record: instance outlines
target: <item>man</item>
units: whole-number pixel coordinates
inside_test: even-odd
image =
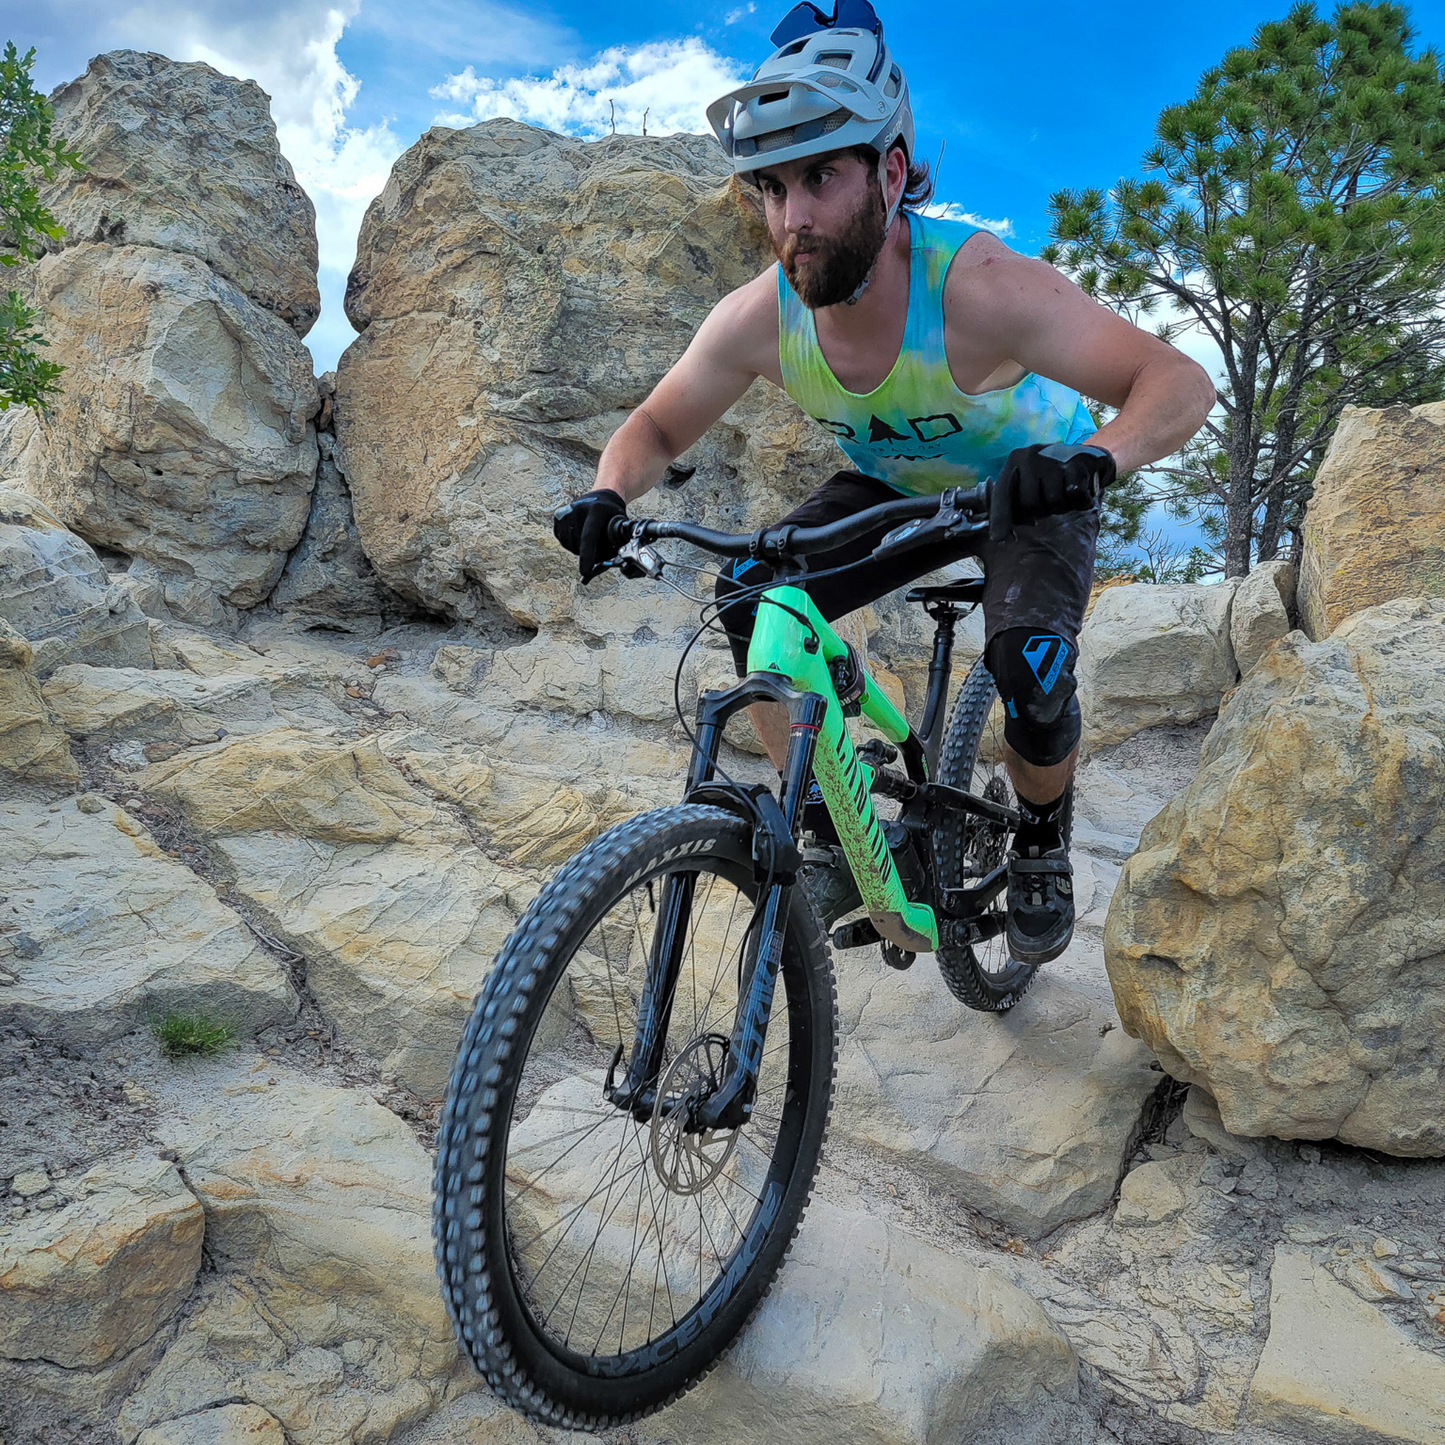
[[[1199,429],[1215,399],[1213,384],[1196,363],[1096,303],[1052,267],[1012,252],[989,233],[965,223],[927,218],[914,209],[930,194],[926,168],[912,164],[913,126],[907,87],[867,0],[840,0],[833,18],[801,4],[773,33],[774,52],[749,82],[709,107],[709,117],[739,176],[758,187],[777,265],[717,303],[678,362],[610,440],[600,459],[596,488],[559,515],[555,535],[578,557],[585,582],[610,558],[606,524],[656,483],[674,458],[695,442],[760,375],[783,389],[834,434],[856,470],[839,472],[782,521],[819,526],[903,494],[925,494],[994,477],[1011,491],[1016,530],[984,549],[986,660],[1005,705],[1004,755],[1023,819],[1010,850],[1006,938],[1014,958],[1040,964],[1062,953],[1074,930],[1071,876],[1064,839],[1081,726],[1073,667],[1093,570],[1099,494],[1117,475],[1174,452]],[[957,557],[932,549],[807,587],[825,617],[834,619]],[[858,900],[822,800],[805,809],[805,825],[829,851],[814,884],[829,925]],[[787,718],[776,704],[758,704],[753,719],[775,765],[781,767],[787,747]],[[741,599],[721,611],[742,672],[756,603]],[[744,561],[718,583],[719,598],[768,579],[766,565]],[[876,535],[810,560],[814,573],[867,556],[880,538]],[[1080,393],[1119,409],[1112,422],[1096,429]]]

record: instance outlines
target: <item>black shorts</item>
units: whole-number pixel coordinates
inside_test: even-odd
[[[1077,639],[1092,584],[1099,515],[1093,510],[1049,518],[1029,526],[1019,526],[1008,541],[964,547],[937,544],[880,564],[866,564],[836,576],[798,582],[829,622],[867,605],[934,570],[969,555],[978,555],[987,577],[982,602],[987,643],[1006,629],[1027,628]],[[834,474],[779,523],[817,528],[903,495],[881,481],[850,470]],[[751,600],[724,607],[721,613],[740,676],[744,673],[757,603]],[[839,548],[807,558],[810,572],[817,573],[867,557],[889,527],[881,527]],[[773,574],[769,564],[742,559],[724,573],[717,586],[719,601],[738,589],[766,582]]]

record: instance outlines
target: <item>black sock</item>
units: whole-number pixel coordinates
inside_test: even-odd
[[[1014,836],[1012,847],[1021,857],[1038,856],[1063,846],[1063,830],[1070,790],[1066,790],[1055,799],[1046,803],[1034,803],[1019,796],[1016,806],[1022,821]]]

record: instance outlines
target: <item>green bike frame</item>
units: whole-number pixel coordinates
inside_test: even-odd
[[[823,618],[806,592],[783,584],[761,595],[748,657],[749,671],[779,674],[799,692],[821,696],[824,706],[812,767],[870,919],[879,935],[911,953],[936,951],[940,936],[933,908],[908,900],[871,798],[873,769],[858,757],[848,730],[830,664],[848,661],[851,650]],[[852,657],[858,669],[858,709],[892,743],[902,743],[909,737],[909,724],[866,671],[861,658]]]

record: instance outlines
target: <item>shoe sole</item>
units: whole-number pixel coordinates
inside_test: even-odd
[[[1061,938],[1056,941],[1057,935],[1046,936],[1044,940],[1034,939],[1023,942],[1012,928],[1006,925],[1005,936],[1011,957],[1020,962],[1037,966],[1052,961],[1066,951],[1073,936],[1075,924],[1074,919],[1070,918]]]

